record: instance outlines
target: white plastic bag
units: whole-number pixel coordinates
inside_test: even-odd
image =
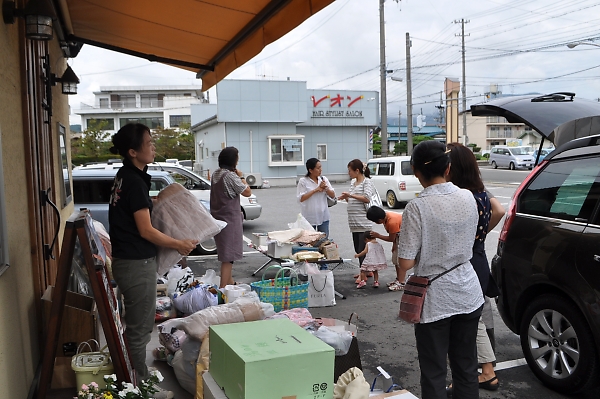
[[[235,285],[226,285],[222,290],[223,294],[224,294],[226,299],[226,303],[230,303],[234,301],[238,298],[245,295],[251,291],[251,286],[247,284],[239,284]]]
[[[201,283],[209,285],[213,285],[218,287],[220,284],[220,278],[213,269],[208,269],[203,276],[199,277],[198,279]]]
[[[184,314],[184,316],[190,315],[205,308],[218,305],[218,300],[217,295],[209,291],[209,286],[205,285],[200,285],[182,294],[174,293],[173,298],[173,304],[178,311]]]
[[[311,224],[307,221],[301,213],[299,213],[295,222],[291,223],[288,223],[288,224],[289,229],[299,228],[304,230],[308,230],[314,232],[315,230]]]
[[[348,331],[338,332],[332,330],[322,325],[318,330],[313,333],[313,335],[334,348],[336,356],[342,356],[347,354],[349,350],[352,340],[352,333]]]
[[[177,266],[173,266],[167,274],[167,294],[172,297],[175,292],[180,292],[182,287],[184,287],[191,283],[194,279],[194,275],[192,271],[189,267],[183,268]]]

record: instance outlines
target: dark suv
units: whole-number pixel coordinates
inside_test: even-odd
[[[586,390],[598,384],[600,375],[600,134],[570,141],[556,149],[537,166],[516,191],[510,204],[500,236],[497,252],[492,261],[492,272],[501,289],[501,294],[497,301],[498,309],[506,325],[520,337],[523,351],[529,367],[544,384],[557,391],[571,394]]]

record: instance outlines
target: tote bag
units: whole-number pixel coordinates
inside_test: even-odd
[[[320,270],[318,274],[308,274],[308,280],[309,284],[308,289],[308,307],[321,307],[334,306],[336,303],[335,299],[334,282],[333,272],[330,270]]]
[[[364,191],[364,189],[366,184],[370,185],[372,189],[372,193],[371,194],[368,198],[369,198],[369,203],[365,203],[365,210],[368,211],[368,209],[372,206],[377,206],[381,208],[383,207],[382,201],[376,188],[373,184],[370,179],[366,178],[365,179],[363,185],[363,192],[367,197],[365,189]]]

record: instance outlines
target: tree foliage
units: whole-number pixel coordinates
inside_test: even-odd
[[[381,150],[382,146],[381,141],[381,137],[379,134],[375,133],[373,135],[373,145],[372,143],[373,149],[373,155],[381,155]]]
[[[397,143],[396,143],[394,147],[394,155],[404,155],[408,153],[407,141],[401,141]],[[423,141],[434,140],[432,137],[423,135],[415,135],[417,136],[413,136],[413,148],[421,142]]]
[[[111,145],[109,140],[110,134],[105,131],[107,123],[106,121],[98,121],[94,119],[90,119],[87,129],[83,133],[81,138],[71,142],[72,157],[98,157],[109,152]]]
[[[179,128],[179,130],[159,128],[154,130],[153,137],[156,149],[156,161],[164,161],[165,159],[174,158],[182,160],[194,159],[195,155],[194,150],[194,137],[192,133],[190,124],[182,124]]]

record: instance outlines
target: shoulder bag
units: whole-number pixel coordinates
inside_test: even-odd
[[[442,273],[430,279],[426,277],[411,275],[407,281],[405,286],[400,305],[399,317],[406,322],[414,324],[420,323],[422,310],[427,290],[433,281],[464,264],[463,262]]]
[[[365,203],[365,211],[369,211],[367,210],[372,206],[377,206],[381,208],[383,207],[382,201],[376,188],[370,180],[369,178],[368,182],[366,176],[363,182],[363,194],[364,194],[366,195],[364,196],[369,198],[369,203]],[[365,186],[366,184],[370,184],[372,188],[372,192],[370,196],[367,196],[365,190]]]

